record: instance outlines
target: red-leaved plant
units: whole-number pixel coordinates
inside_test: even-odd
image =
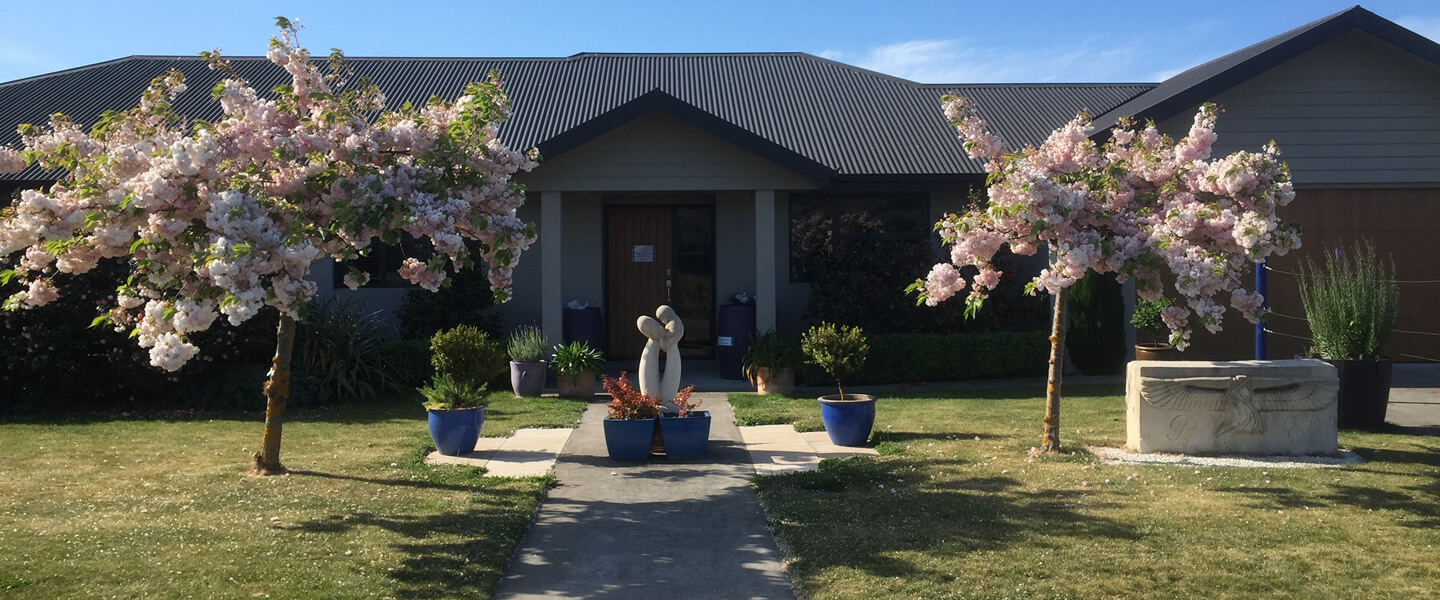
[[[609,418],[622,420],[645,419],[651,419],[657,417],[661,410],[661,402],[659,398],[643,394],[628,381],[626,373],[622,372],[618,379],[602,375],[602,385],[606,392],[611,395],[612,401],[608,404]],[[684,394],[688,396],[688,388]]]
[[[685,418],[689,416],[692,411],[702,403],[699,399],[692,403],[689,399],[694,388],[694,384],[679,391],[674,399],[674,403],[678,406],[678,417]]]

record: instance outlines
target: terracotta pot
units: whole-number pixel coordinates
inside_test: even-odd
[[[1380,430],[1384,427],[1392,376],[1393,366],[1390,359],[1372,360],[1325,360],[1336,367],[1339,383],[1337,419],[1339,428],[1346,429]]]
[[[1135,360],[1164,361],[1176,361],[1181,359],[1180,351],[1170,344],[1137,344],[1135,347]]]
[[[558,395],[564,397],[580,397],[587,398],[594,395],[596,391],[596,378],[593,372],[585,371],[580,373],[570,374],[559,373],[556,379]]]
[[[758,393],[764,395],[776,394],[783,395],[793,393],[795,383],[794,370],[790,368],[777,368],[757,367],[755,375],[755,383]]]

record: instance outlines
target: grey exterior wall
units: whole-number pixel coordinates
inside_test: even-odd
[[[600,195],[591,193],[565,193],[563,197],[564,213],[563,227],[565,239],[563,245],[564,264],[563,303],[577,300],[592,306],[604,306],[604,280],[603,209]]]
[[[537,230],[538,240],[528,250],[521,254],[520,263],[513,271],[513,296],[508,302],[495,308],[501,316],[503,326],[508,330],[524,325],[540,326],[541,316],[540,308],[541,294],[542,254],[545,249],[546,234]],[[534,222],[539,226],[542,199],[538,192],[533,191],[528,193],[526,202],[517,212],[517,216],[525,222]]]
[[[715,278],[716,306],[724,304],[737,293],[756,294],[755,267],[756,263],[755,196],[754,191],[744,192],[725,192],[717,195],[715,211],[716,251],[717,260]]]
[[[1276,140],[1298,187],[1440,184],[1440,67],[1363,32],[1353,31],[1325,43],[1224,92],[1212,99],[1223,108],[1217,127],[1216,157],[1240,150],[1255,151],[1271,139]],[[1197,106],[1159,124],[1162,130],[1178,138],[1188,130]]]
[[[319,300],[326,301],[333,297],[340,302],[354,302],[364,313],[379,312],[381,317],[394,328],[398,323],[394,315],[411,288],[364,288],[357,290],[351,290],[344,286],[336,287],[332,285],[335,269],[339,266],[332,259],[322,258],[312,264],[308,279],[317,282]],[[398,328],[394,334],[398,335]]]

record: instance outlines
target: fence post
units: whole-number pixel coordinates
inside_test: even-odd
[[[1264,298],[1261,308],[1266,310],[1269,304],[1268,291],[1268,277],[1266,261],[1255,264],[1255,292]],[[1255,360],[1267,360],[1267,339],[1263,320],[1255,325],[1254,344]]]

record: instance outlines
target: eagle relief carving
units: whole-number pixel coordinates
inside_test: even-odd
[[[1236,375],[1231,377],[1141,378],[1140,393],[1145,402],[1155,407],[1176,410],[1209,411],[1223,411],[1228,413],[1217,427],[1216,435],[1234,431],[1240,433],[1263,433],[1260,412],[1279,411],[1316,411],[1337,401],[1338,381],[1333,378],[1273,378]]]

